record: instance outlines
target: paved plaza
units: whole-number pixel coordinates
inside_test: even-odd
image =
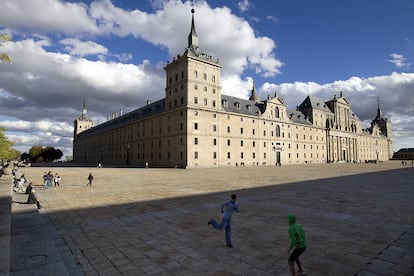
[[[290,275],[287,263],[288,254],[287,213],[294,213],[306,232],[308,242],[307,251],[300,257],[308,275],[414,275],[414,167],[391,161],[378,164],[332,164],[294,165],[278,167],[242,167],[197,169],[113,168],[59,167],[36,167],[20,169],[33,184],[43,208],[38,211],[34,205],[23,204],[28,195],[12,193],[10,177],[0,177],[0,193],[12,195],[13,202],[11,208],[10,275],[229,275]],[[229,200],[232,193],[237,193],[241,213],[235,213],[232,220],[232,237],[234,248],[225,247],[224,231],[218,231],[206,224],[210,218],[221,219],[220,205]],[[62,176],[61,187],[45,190],[42,186],[43,173],[49,170]],[[93,187],[87,187],[87,178],[90,171],[94,176]],[[3,187],[10,184],[10,191]]]

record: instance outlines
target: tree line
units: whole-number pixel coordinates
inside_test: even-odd
[[[26,163],[30,162],[34,163],[35,162],[52,162],[59,159],[63,156],[63,152],[59,149],[55,149],[54,147],[46,146],[48,147],[36,146],[32,146],[29,151],[29,153],[24,153],[22,154],[17,150],[13,148],[14,142],[10,141],[5,135],[6,128],[0,128],[0,160],[18,160],[20,157],[20,161],[25,161]]]

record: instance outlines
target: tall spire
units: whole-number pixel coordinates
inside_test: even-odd
[[[260,99],[257,95],[254,83],[254,80],[253,82],[252,88],[251,95],[249,98],[250,101],[259,102],[260,100]]]
[[[188,49],[192,51],[193,53],[197,55],[200,53],[199,49],[198,40],[198,36],[195,29],[194,16],[195,11],[193,7],[191,10],[192,15],[192,19],[191,28],[190,32],[188,36]]]
[[[382,117],[382,110],[381,112],[379,97],[377,99],[378,104],[377,111],[376,119],[381,119]]]
[[[82,110],[82,115],[81,117],[83,120],[87,120],[88,118],[86,106],[86,100],[84,96],[84,100]]]

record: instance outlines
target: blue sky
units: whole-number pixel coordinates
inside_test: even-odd
[[[341,91],[350,100],[352,109],[367,126],[375,116],[378,96],[385,116],[392,121],[395,145],[394,150],[404,147],[414,147],[414,72],[414,1],[406,0],[387,1],[383,0],[362,0],[332,1],[328,0],[244,1],[195,1],[195,23],[202,51],[219,58],[222,65],[223,94],[244,98],[249,96],[253,80],[262,100],[276,91],[285,98],[289,108],[294,110],[309,94],[328,100]],[[164,97],[165,74],[163,68],[172,57],[182,53],[186,46],[191,20],[191,2],[154,0],[150,1],[121,0],[77,1],[42,0],[2,0],[0,4],[0,32],[11,36],[14,41],[5,43],[0,49],[12,55],[13,64],[0,64],[0,126],[8,128],[7,135],[21,152],[26,151],[33,145],[53,146],[62,149],[66,155],[71,155],[73,120],[80,115],[84,97],[91,117],[98,123],[106,120],[106,115],[122,109],[124,113],[144,105],[147,100],[157,100]]]

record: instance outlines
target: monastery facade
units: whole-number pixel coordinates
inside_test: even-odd
[[[389,160],[393,154],[391,122],[383,116],[378,102],[377,114],[369,128],[363,129],[361,121],[351,109],[351,104],[342,93],[327,101],[309,95],[294,111],[288,110],[286,102],[276,94],[264,100],[259,99],[253,83],[250,99],[244,99],[223,95],[221,89],[221,64],[210,56],[201,52],[194,23],[194,10],[192,10],[191,30],[188,39],[188,46],[183,54],[178,56],[165,66],[166,76],[165,98],[109,120],[96,126],[88,116],[85,103],[80,117],[74,121],[73,157],[75,162],[95,164],[125,165],[159,167],[172,167],[189,168],[198,167],[278,165],[337,162],[376,162]]]

